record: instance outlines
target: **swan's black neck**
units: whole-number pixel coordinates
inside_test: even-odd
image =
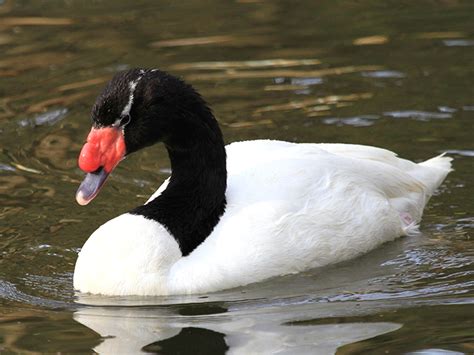
[[[184,257],[190,253],[205,240],[217,224],[225,209],[226,203],[225,195],[227,178],[226,165],[226,154],[222,134],[215,119],[206,105],[198,112],[194,111],[189,119],[181,120],[179,125],[167,133],[163,141],[167,149],[171,163],[172,173],[169,184],[162,194],[147,204],[134,209],[130,213],[142,215],[147,218],[155,220],[165,226],[177,241]]]
[[[159,196],[147,204],[134,209],[129,213],[142,215],[158,222],[168,229],[178,243],[183,255],[187,255],[205,240],[217,224],[224,211],[226,203],[225,196],[227,178],[226,167],[226,155],[222,134],[215,118],[205,102],[194,89],[183,81],[165,72],[155,69],[144,69],[136,68],[116,74],[96,100],[92,113],[94,125],[98,127],[122,127],[127,155],[159,142],[163,142],[168,150],[172,171],[170,181],[165,191]]]

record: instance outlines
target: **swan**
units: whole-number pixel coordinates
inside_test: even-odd
[[[108,82],[92,108],[92,128],[79,155],[78,166],[87,174],[76,192],[76,201],[83,206],[95,198],[108,176],[121,160],[132,153],[158,142],[163,142],[168,152],[172,170],[171,175],[145,203],[103,224],[88,239],[78,255],[73,278],[74,287],[78,292],[108,295],[167,295],[204,293],[246,285],[276,276],[300,272],[354,258],[398,237],[416,233],[426,202],[451,170],[451,158],[441,155],[418,164],[397,157],[395,153],[377,147],[347,144],[297,144],[283,141],[261,140],[236,142],[225,146],[220,128],[210,108],[192,86],[172,75],[157,69],[132,69],[118,73]]]

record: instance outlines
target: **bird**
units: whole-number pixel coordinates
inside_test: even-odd
[[[389,241],[418,233],[424,206],[451,170],[451,158],[443,154],[420,163],[415,163],[398,157],[395,153],[382,148],[352,144],[312,143],[296,143],[265,139],[235,142],[226,145],[217,120],[208,104],[192,86],[181,79],[160,69],[136,68],[116,73],[96,99],[91,111],[92,127],[79,155],[78,166],[86,174],[76,193],[76,202],[85,206],[96,197],[107,178],[121,160],[135,152],[159,142],[164,144],[170,159],[171,175],[145,203],[110,220],[93,232],[79,252],[74,271],[73,286],[80,293],[121,296],[145,296],[202,294],[246,285],[282,275],[293,274],[355,258]]]

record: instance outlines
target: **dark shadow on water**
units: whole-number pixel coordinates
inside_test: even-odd
[[[225,334],[206,329],[192,327],[188,327],[181,330],[179,334],[171,338],[160,341],[147,345],[142,348],[142,351],[149,353],[164,354],[198,355],[201,354],[225,354],[229,347],[225,341]]]
[[[219,304],[211,303],[203,303],[201,304],[187,304],[179,305],[177,312],[179,314],[185,316],[207,315],[216,314],[227,313],[227,308]]]

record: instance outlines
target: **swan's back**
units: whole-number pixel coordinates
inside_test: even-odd
[[[312,193],[304,188],[311,184],[301,180],[307,178],[314,182],[317,178],[332,179],[333,185],[361,184],[368,190],[378,191],[388,199],[395,209],[399,211],[405,221],[409,219],[416,224],[421,220],[423,210],[430,197],[446,177],[451,170],[451,163],[452,158],[441,155],[418,164],[405,159],[400,158],[394,153],[385,149],[368,146],[347,144],[299,144],[277,141],[261,140],[257,141],[239,142],[227,146],[229,176],[257,176],[261,178],[269,178],[271,174],[264,172],[267,170],[272,171],[271,165],[276,169],[275,174],[280,174],[284,168],[291,169],[292,164],[297,171],[315,168],[321,171],[315,174],[297,173],[285,182],[282,175],[277,186],[294,186],[301,187],[304,193]],[[258,186],[254,192],[263,193],[262,187],[256,184],[252,184],[247,187]],[[313,167],[305,166],[301,161],[306,161]],[[240,195],[245,203],[246,196]],[[242,187],[239,183],[239,192]],[[289,192],[289,198],[293,197]],[[328,188],[329,193],[333,192]]]

